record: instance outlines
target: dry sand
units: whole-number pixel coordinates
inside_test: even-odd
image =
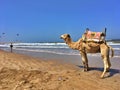
[[[82,72],[82,67],[78,67],[74,65],[70,64],[59,63],[52,61],[46,61],[41,59],[35,58],[29,56],[21,55],[22,54],[11,53],[0,50],[0,90],[120,90],[120,71],[115,69],[111,69],[110,71],[111,72],[106,74],[106,78],[102,79],[99,78],[102,72],[99,68],[91,68],[91,70],[87,72]]]

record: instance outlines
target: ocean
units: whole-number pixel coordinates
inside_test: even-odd
[[[13,43],[13,51],[15,51],[21,53],[25,52],[26,54],[26,52],[33,53],[37,53],[38,57],[39,55],[39,53],[45,53],[61,55],[79,55],[79,51],[70,49],[65,43]],[[120,57],[120,43],[118,43],[108,42],[107,44],[113,47],[113,48],[115,52],[115,57]],[[10,51],[10,43],[5,43],[7,44],[0,44],[0,49],[2,49],[6,51]],[[96,56],[100,54],[98,54],[87,54],[90,56]]]

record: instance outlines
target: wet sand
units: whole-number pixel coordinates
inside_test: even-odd
[[[79,56],[59,56],[61,55],[56,56],[52,54],[48,54],[46,55],[50,55],[45,58],[45,54],[44,53],[44,57],[38,58],[37,56],[33,57],[26,55],[19,54],[7,52],[0,50],[0,90],[120,90],[120,64],[118,64],[120,59],[116,57],[111,60],[112,64],[112,66],[110,72],[111,73],[107,73],[104,79],[100,79],[100,76],[102,72],[103,68],[103,66],[102,61],[100,57],[89,57],[89,59],[90,71],[86,72],[83,72],[82,69],[83,69],[82,66],[81,61]],[[50,57],[54,57],[55,58],[50,58]]]
[[[56,61],[62,63],[73,64],[77,66],[82,66],[82,62],[81,57],[80,55],[70,55],[56,54],[44,52],[38,52],[40,53],[36,52],[22,51],[20,51],[14,50],[15,53],[17,53],[31,56],[37,58],[42,58],[42,60],[51,61]],[[92,67],[96,67],[103,68],[104,64],[103,66],[103,61],[100,54],[97,54],[97,56],[94,54],[89,54],[88,57],[89,66]],[[114,58],[110,58],[111,64],[112,64],[111,68],[113,69],[117,69],[120,70],[120,63],[119,65],[120,61],[120,57],[112,57]]]

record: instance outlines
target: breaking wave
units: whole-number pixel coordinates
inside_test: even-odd
[[[51,53],[65,55],[79,55],[79,51],[70,49],[65,43],[14,43],[13,46],[14,46],[13,49],[16,50],[22,51],[35,52],[42,52]],[[120,56],[120,43],[118,43],[108,42],[108,44],[112,46],[115,51],[115,56],[118,56],[116,57]],[[1,48],[5,50],[9,50],[9,48],[10,44],[8,43],[9,44],[4,44],[0,45],[0,49]],[[99,54],[90,54],[88,55],[96,56]]]

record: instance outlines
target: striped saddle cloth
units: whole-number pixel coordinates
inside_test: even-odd
[[[105,41],[105,34],[102,32],[96,32],[88,31],[84,33],[82,37],[83,40],[85,41],[89,41],[98,42]]]

